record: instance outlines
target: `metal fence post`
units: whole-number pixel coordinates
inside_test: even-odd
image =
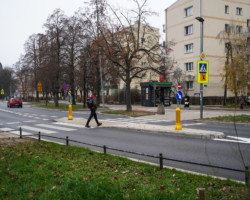
[[[103,147],[104,151],[104,155],[106,155],[106,151],[107,147],[104,145]]]
[[[22,128],[20,126],[20,138],[22,138]]]
[[[249,168],[247,165],[245,168],[245,183],[247,187],[250,187],[250,173]]]
[[[38,141],[41,141],[41,134],[42,133],[38,132]]]
[[[69,138],[70,137],[66,136],[66,144],[68,147],[69,143]]]
[[[205,188],[199,188],[197,189],[198,195],[198,200],[205,200]]]
[[[163,157],[161,152],[159,155],[160,169],[161,171],[163,168]]]

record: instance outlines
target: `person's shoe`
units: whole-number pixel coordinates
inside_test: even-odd
[[[90,126],[89,125],[85,125],[86,128],[90,128]]]
[[[102,124],[103,123],[98,123],[97,126],[101,126]]]

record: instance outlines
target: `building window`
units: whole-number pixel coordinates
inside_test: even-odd
[[[225,13],[228,14],[229,14],[229,6],[227,5],[225,5]]]
[[[183,29],[185,29],[185,35],[189,35],[193,33],[193,25],[188,25],[190,26],[187,26]]]
[[[247,27],[250,27],[250,19],[248,19],[247,22]]]
[[[247,45],[250,45],[250,37],[247,37]]]
[[[236,10],[236,15],[242,15],[242,8],[237,7]]]
[[[145,38],[141,38],[141,41],[142,43],[146,41],[146,39]]]
[[[242,26],[236,26],[236,33],[240,34],[242,31]]]
[[[185,45],[185,53],[192,53],[193,51],[193,43]]]
[[[193,88],[193,81],[188,81],[187,80],[186,85],[187,90],[192,90]]]
[[[193,6],[189,7],[184,9],[184,16],[186,17],[194,15],[193,14]]]
[[[230,28],[229,24],[225,24],[225,32],[228,33],[230,32]]]
[[[187,62],[189,63],[185,63],[185,67],[186,71],[193,71],[193,62]]]

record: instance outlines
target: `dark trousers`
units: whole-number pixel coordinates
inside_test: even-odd
[[[91,111],[90,109],[91,113],[86,124],[87,125],[89,125],[89,123],[93,116],[94,116],[95,120],[97,124],[99,123],[97,117],[96,111],[91,109]]]

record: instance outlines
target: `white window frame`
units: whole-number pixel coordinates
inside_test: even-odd
[[[187,17],[194,15],[193,14],[193,6],[191,6],[184,9],[184,16]]]
[[[184,45],[185,50],[183,51],[186,53],[193,53],[193,43],[188,44]]]
[[[185,71],[189,72],[192,71],[193,71],[193,62],[188,62],[186,63],[185,64]]]
[[[185,35],[188,35],[193,34],[193,25],[189,25],[184,27]]]
[[[242,8],[238,7],[236,9],[236,15],[242,15]]]
[[[186,81],[186,86],[187,90],[193,90],[194,88],[194,81]]]
[[[227,5],[225,5],[225,14],[229,14],[229,6]]]

